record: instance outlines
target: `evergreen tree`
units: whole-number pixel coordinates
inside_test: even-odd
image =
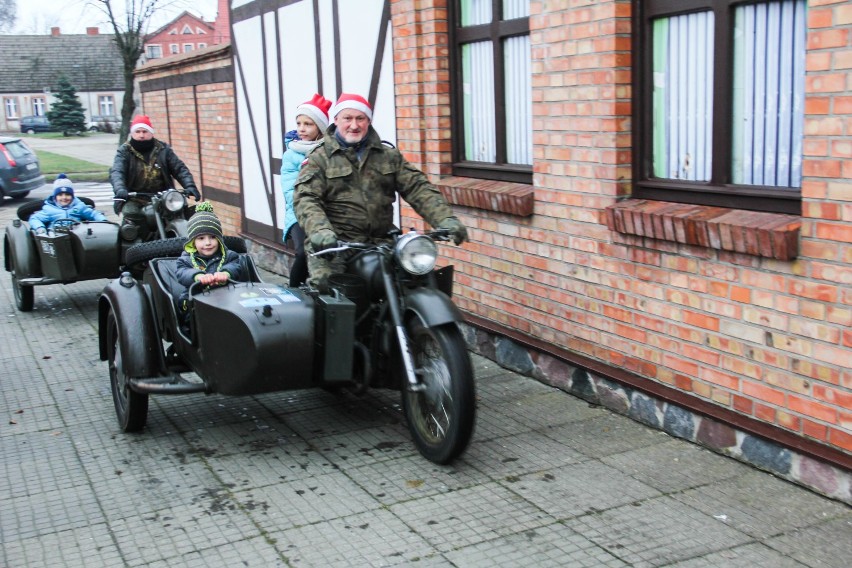
[[[62,75],[58,81],[56,98],[59,100],[53,104],[47,114],[48,119],[55,128],[63,132],[66,136],[72,133],[84,132],[86,128],[85,119],[85,115],[82,104],[78,98],[74,87],[66,76]]]

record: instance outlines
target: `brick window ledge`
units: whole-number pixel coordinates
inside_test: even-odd
[[[620,233],[639,236],[780,260],[793,260],[798,254],[801,217],[793,215],[761,212],[637,199],[626,199],[606,208],[606,224],[612,230]]]
[[[523,217],[533,215],[534,193],[532,185],[501,181],[495,181],[451,176],[442,178],[435,184],[451,204],[491,211],[500,212]]]

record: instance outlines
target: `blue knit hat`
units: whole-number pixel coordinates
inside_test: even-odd
[[[52,194],[54,198],[61,193],[65,193],[69,194],[74,198],[74,189],[71,180],[67,177],[65,173],[60,173],[57,177],[53,184],[54,189]]]

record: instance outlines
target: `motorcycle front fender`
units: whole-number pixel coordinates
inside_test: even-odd
[[[415,313],[424,324],[429,327],[434,327],[453,322],[462,323],[464,319],[462,312],[455,306],[446,294],[434,288],[423,287],[407,292],[404,298],[404,308],[406,313],[411,312]]]
[[[121,354],[128,377],[149,377],[163,375],[165,371],[165,364],[163,360],[162,351],[159,347],[162,343],[153,315],[151,300],[142,283],[135,280],[130,287],[122,286],[119,278],[107,284],[101,294],[98,305],[99,335],[99,354],[101,360],[107,360],[107,323],[110,312],[114,313],[120,338]]]
[[[173,236],[180,237],[186,237],[188,234],[188,220],[181,218],[175,218],[168,221],[166,227],[167,233]]]

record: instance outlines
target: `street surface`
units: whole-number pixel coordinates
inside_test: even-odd
[[[98,358],[97,298],[107,280],[36,287],[34,312],[20,313],[15,308],[9,275],[0,277],[0,410],[0,457],[0,566],[6,568],[55,567],[338,567],[349,566],[486,567],[661,566],[680,567],[844,567],[852,557],[852,509],[844,505],[511,372],[475,355],[479,418],[469,451],[453,466],[437,467],[417,454],[404,422],[397,393],[376,390],[362,397],[311,390],[235,398],[216,395],[152,396],[147,427],[141,434],[122,434],[115,419],[106,363]],[[77,194],[94,196],[99,207],[113,219],[109,187],[102,184],[77,184]],[[0,223],[6,227],[19,203],[7,199],[0,206]],[[51,187],[46,186],[29,197],[44,199]],[[265,279],[282,284],[285,278],[266,273]]]

